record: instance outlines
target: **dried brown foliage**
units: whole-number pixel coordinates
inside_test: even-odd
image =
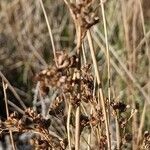
[[[134,100],[134,85],[139,90],[136,98],[141,98],[142,93],[145,101],[145,106],[147,106],[147,91],[148,83],[144,79],[139,79],[142,85],[139,85],[132,74],[136,74],[138,66],[135,64],[136,60],[136,55],[141,58],[141,54],[136,51],[136,46],[139,47],[145,48],[147,43],[139,45],[135,45],[140,42],[143,35],[141,32],[141,21],[136,19],[139,13],[140,15],[139,6],[135,0],[130,7],[134,4],[136,4],[136,8],[132,10],[132,14],[128,16],[129,11],[123,12],[124,7],[120,8],[122,9],[125,32],[125,39],[127,51],[126,57],[129,61],[124,65],[119,58],[118,60],[116,54],[111,53],[111,55],[115,56],[115,60],[109,61],[114,65],[118,61],[127,74],[127,77],[123,77],[122,70],[118,66],[113,65],[114,68],[117,66],[117,70],[121,75],[124,80],[117,85],[116,81],[121,79],[116,79],[116,74],[113,69],[112,78],[114,78],[114,84],[111,88],[111,92],[110,103],[107,93],[108,92],[107,77],[102,77],[105,72],[105,65],[98,67],[98,72],[100,69],[100,78],[102,78],[102,82],[98,85],[96,76],[93,72],[95,71],[90,59],[86,64],[84,59],[90,58],[92,54],[90,53],[86,36],[88,31],[91,30],[94,34],[91,36],[93,47],[96,46],[94,53],[102,49],[105,51],[105,43],[101,37],[100,41],[95,35],[101,35],[91,28],[99,22],[99,15],[97,10],[101,4],[105,2],[98,3],[98,7],[95,7],[95,0],[81,0],[80,2],[68,3],[70,2],[65,0],[61,1],[59,5],[65,8],[64,1],[68,7],[75,26],[76,36],[71,37],[76,41],[75,46],[71,39],[71,48],[76,50],[74,54],[67,49],[63,49],[56,32],[68,34],[71,25],[67,28],[63,27],[62,32],[57,30],[54,25],[59,25],[55,21],[51,24],[54,29],[53,33],[55,33],[58,41],[56,41],[58,49],[62,49],[56,51],[56,60],[49,65],[46,64],[37,52],[35,55],[40,61],[38,64],[33,61],[31,55],[31,64],[26,66],[24,78],[27,79],[28,72],[30,72],[30,76],[34,74],[34,81],[37,86],[34,90],[34,99],[33,106],[25,109],[22,114],[16,113],[15,111],[9,115],[6,119],[2,119],[0,123],[0,136],[4,138],[12,133],[13,137],[10,141],[14,141],[15,147],[19,149],[20,136],[25,136],[25,144],[30,146],[30,149],[40,150],[43,149],[61,150],[74,149],[78,150],[91,149],[98,149],[102,150],[113,149],[130,149],[137,150],[140,146],[139,150],[146,150],[150,149],[150,135],[149,131],[145,131],[144,122],[145,114],[143,106],[138,106]],[[11,5],[4,11],[11,10],[8,14],[8,18],[3,18],[5,23],[12,26],[11,30],[6,31],[6,33],[11,34],[9,32],[15,29],[15,31],[19,30],[23,35],[28,32],[32,32],[31,36],[20,36],[17,34],[11,35],[12,42],[15,38],[19,41],[25,41],[20,45],[14,42],[14,47],[18,47],[24,51],[28,50],[28,54],[26,53],[17,54],[17,60],[22,59],[26,60],[29,55],[30,51],[36,49],[40,51],[47,40],[47,36],[38,35],[35,31],[45,33],[46,24],[42,24],[39,31],[37,25],[38,20],[44,21],[41,12],[36,12],[37,2],[35,9],[33,6],[31,10],[36,17],[34,19],[34,15],[30,16],[27,24],[20,22],[16,25],[17,16],[23,6],[22,2],[16,1],[16,5]],[[5,34],[0,34],[0,44],[2,50],[0,53],[3,56],[1,61],[5,58],[7,50],[10,56],[12,53],[12,49],[5,49],[5,45],[8,45],[8,40]],[[119,88],[124,86],[125,82],[129,86],[126,93],[122,90],[124,95],[116,97],[116,93],[120,93]],[[109,37],[109,41],[112,45],[114,39],[119,38],[120,34],[113,38],[115,30],[118,30],[118,26],[115,24],[115,28]],[[125,5],[126,10],[128,7],[128,1],[125,3],[121,1],[120,7]],[[13,63],[11,59],[3,63],[6,66]],[[79,137],[76,137],[77,127],[79,125]],[[148,61],[146,54],[146,61],[140,60],[141,62],[146,64]],[[32,21],[36,22],[36,27],[32,26]],[[8,89],[3,88],[4,96]],[[24,34],[22,27],[28,29]],[[138,36],[134,33],[140,28]],[[44,68],[40,67],[40,63],[45,64]],[[112,22],[111,26],[107,21],[109,28],[113,28]],[[104,107],[101,103],[102,98],[104,99]],[[131,24],[135,25],[137,21],[137,25],[130,28]],[[61,20],[61,15],[58,15],[58,20]],[[79,141],[79,147],[76,145],[76,141]],[[56,10],[58,4],[54,2]],[[53,15],[58,13],[54,11],[52,11]],[[140,74],[144,69],[139,69]],[[129,78],[134,83],[130,84]],[[34,67],[38,68],[35,73]],[[117,45],[124,45],[118,40],[120,43]],[[76,115],[78,109],[79,111],[78,116]],[[42,39],[42,43],[37,43]],[[95,58],[96,62],[100,58]],[[131,57],[130,55],[130,49],[132,52]],[[101,48],[100,48],[96,45],[101,45]],[[108,135],[107,130],[111,132]],[[47,11],[51,8],[47,7]],[[138,13],[134,14],[134,10]],[[126,98],[122,98],[125,94]],[[4,100],[8,100],[6,96]],[[107,112],[105,116],[104,110]],[[106,122],[108,122],[108,126],[107,128]],[[30,132],[31,136],[27,136]],[[110,135],[110,140],[107,136]],[[147,40],[144,36],[145,39],[142,42]],[[5,25],[1,24],[0,27]],[[144,75],[147,76],[148,72]],[[112,53],[112,47],[110,49]],[[32,5],[32,3],[27,3]]]

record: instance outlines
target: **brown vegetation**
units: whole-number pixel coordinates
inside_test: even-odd
[[[126,149],[141,150],[146,150],[150,149],[150,124],[149,120],[150,88],[150,57],[149,53],[150,41],[150,27],[148,19],[149,8],[146,6],[145,1],[139,0],[114,1],[80,0],[73,1],[65,0],[64,1],[54,0],[50,2],[47,0],[30,1],[26,0],[2,1],[0,3],[0,68],[1,86],[0,97],[2,101],[1,110],[6,113],[1,113],[0,132],[1,147],[5,147],[5,149],[31,149],[74,150],[122,150]]]

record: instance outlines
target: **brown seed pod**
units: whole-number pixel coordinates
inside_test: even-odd
[[[96,13],[92,7],[92,0],[82,0],[84,1],[80,1],[80,3],[71,3],[70,5],[70,9],[72,16],[74,20],[74,22],[77,28],[81,28],[81,37],[84,38],[86,31],[94,25],[98,23],[99,21],[99,17],[96,16]]]
[[[120,111],[118,112],[125,112],[127,107],[127,105],[121,102],[111,102],[111,104],[110,104],[115,111],[118,110]]]

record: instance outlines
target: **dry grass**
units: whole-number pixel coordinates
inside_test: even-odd
[[[46,1],[40,0],[0,0],[0,73],[1,81],[0,92],[1,104],[0,143],[0,147],[7,149],[42,149],[63,150],[61,149],[76,150],[122,150],[126,149],[141,150],[146,150],[150,149],[150,119],[149,115],[150,93],[150,56],[149,52],[150,46],[150,24],[149,7],[150,3],[146,0],[106,1],[99,0],[85,0],[73,1],[66,0],[62,1],[56,0]]]

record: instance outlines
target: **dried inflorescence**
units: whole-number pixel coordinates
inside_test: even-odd
[[[65,84],[69,85],[71,81],[71,77],[73,76],[72,70],[75,66],[76,68],[76,57],[77,56],[73,55],[69,57],[66,52],[61,51],[59,52],[57,52],[57,65],[54,65],[48,68],[41,71],[35,78],[36,80],[40,82],[40,89],[42,96],[48,95],[49,89],[54,87],[59,88],[63,86],[64,90],[66,89]]]
[[[11,114],[10,115],[7,120],[3,121],[1,127],[1,134],[3,134],[3,131],[11,130],[13,132],[21,134],[29,132],[33,133],[33,135],[40,135],[38,136],[33,136],[32,139],[29,140],[29,142],[33,148],[42,149],[52,148],[59,147],[63,150],[66,145],[67,144],[62,142],[64,141],[60,139],[49,131],[49,127],[51,126],[51,121],[52,120],[43,118],[41,114],[39,114],[32,109],[30,108],[29,108],[25,110],[25,114],[22,116],[17,115],[15,112]]]
[[[61,51],[57,51],[56,53],[57,61],[56,59],[57,63],[56,64],[58,69],[62,69],[70,67],[76,67],[77,63],[77,59],[76,55],[69,56],[68,53],[65,52],[65,50]]]
[[[115,112],[116,111],[118,110],[121,114],[121,112],[125,112],[127,108],[127,105],[121,102],[111,102],[111,104],[110,104]]]
[[[143,140],[142,148],[146,150],[146,149],[150,149],[150,131],[145,131],[144,135]]]
[[[106,135],[102,135],[99,142],[99,149],[103,150],[107,149],[107,145],[106,147],[107,143],[107,136]]]
[[[59,116],[62,117],[65,115],[65,104],[64,97],[63,96],[60,96],[56,97],[56,98],[50,107],[49,112],[50,115],[57,117]]]
[[[70,63],[66,66],[63,68],[58,67],[56,66],[52,66],[42,71],[36,76],[36,80],[40,82],[40,92],[42,96],[47,96],[51,88],[56,88],[60,91],[59,98],[59,100],[61,96],[61,100],[65,98],[63,97],[61,93],[63,93],[67,99],[69,101],[73,104],[71,105],[78,106],[81,100],[87,103],[93,101],[93,91],[94,87],[93,82],[94,79],[91,73],[90,72],[90,65],[86,65],[81,67],[81,71],[78,70],[76,66],[77,62],[76,61],[75,56],[70,56],[70,57],[64,54],[62,55],[59,54],[59,61],[58,66],[65,66],[62,64],[68,64],[65,62],[72,62],[70,65]],[[78,87],[79,83],[81,85],[80,88],[80,99],[79,96]],[[58,98],[58,97],[53,101],[57,102]],[[75,61],[70,61],[73,60]]]
[[[100,126],[104,121],[104,117],[102,113],[102,110],[95,110],[97,111],[93,112],[90,118],[90,124],[93,126],[95,126],[99,124]]]
[[[33,149],[38,149],[36,150],[43,149],[48,149],[49,145],[47,141],[45,140],[43,140],[39,138],[34,137],[36,138],[29,139],[31,140],[29,142]]]
[[[92,0],[83,0],[78,3],[71,3],[70,5],[70,9],[72,13],[72,16],[76,25],[79,27],[81,27],[81,35],[82,33],[81,37],[84,38],[86,31],[94,25],[98,23],[99,22],[99,18],[96,14],[95,10],[92,7]]]
[[[35,128],[36,129],[48,128],[50,125],[50,121],[49,119],[45,119],[40,115],[42,114],[37,114],[33,109],[29,108],[26,111],[25,109],[25,113],[24,115],[20,117],[21,116],[16,115],[16,112],[12,113],[4,123],[3,121],[3,126],[4,128],[8,128],[9,130],[9,128],[16,129],[16,131],[23,132],[24,130],[33,129]]]

